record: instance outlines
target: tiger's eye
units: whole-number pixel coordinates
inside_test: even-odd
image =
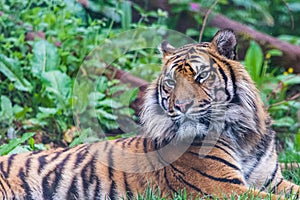
[[[164,81],[167,86],[171,88],[174,88],[176,84],[175,80],[171,79],[167,79]]]
[[[199,75],[201,79],[202,77],[202,79],[205,78],[208,74],[208,72],[204,72]]]
[[[201,83],[208,78],[209,74],[209,72],[204,72],[200,73],[196,78],[195,81]]]

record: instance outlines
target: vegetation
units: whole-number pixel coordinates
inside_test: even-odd
[[[50,148],[58,146],[73,146],[80,143],[129,136],[135,134],[135,129],[124,130],[121,123],[137,122],[136,112],[128,105],[137,98],[138,88],[128,90],[128,85],[120,84],[120,80],[106,76],[105,66],[95,67],[97,73],[85,78],[85,66],[95,66],[90,52],[95,52],[100,45],[106,48],[105,44],[124,46],[129,44],[122,38],[115,38],[124,31],[152,27],[163,32],[166,28],[175,29],[181,24],[177,16],[192,15],[199,25],[188,29],[184,33],[197,41],[203,20],[197,13],[200,6],[210,8],[214,1],[169,0],[171,7],[171,13],[159,9],[151,10],[136,1],[104,0],[88,0],[88,8],[74,0],[33,0],[29,1],[17,0],[1,0],[0,5],[0,148],[0,155]],[[281,56],[281,52],[275,49],[264,51],[256,42],[251,41],[243,62],[260,90],[265,104],[274,120],[274,128],[277,132],[281,162],[300,162],[300,109],[299,94],[300,76],[293,73],[294,65],[286,70],[272,62],[272,57]],[[300,30],[296,20],[300,19],[300,3],[296,0],[268,0],[264,1],[254,0],[245,1],[237,0],[220,0],[213,10],[254,28],[296,45],[300,45],[300,37],[296,35]],[[150,82],[156,76],[159,70],[160,60],[157,49],[140,49],[123,53],[108,49],[102,59],[110,58],[110,62],[104,63],[129,72]],[[300,184],[299,169],[284,172],[285,176]],[[210,40],[217,28],[206,26],[203,40]],[[148,39],[146,35],[141,35],[136,43],[143,47]],[[156,38],[161,42],[164,33]],[[177,199],[188,199],[182,195]],[[79,130],[74,127],[83,124]],[[174,42],[179,40],[173,37]]]

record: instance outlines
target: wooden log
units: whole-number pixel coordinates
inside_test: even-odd
[[[251,38],[260,44],[264,51],[271,49],[277,49],[283,52],[283,55],[279,57],[275,57],[272,59],[273,65],[278,66],[284,67],[286,69],[290,67],[294,68],[294,71],[300,73],[300,47],[280,40],[267,34],[260,32],[238,22],[228,18],[222,14],[212,13],[208,21],[207,25],[212,27],[216,27],[220,29],[229,28],[233,29],[237,35],[240,46],[238,54],[239,59],[244,59],[245,53],[248,47],[249,41]],[[188,28],[199,28],[199,24],[197,24],[193,16],[192,11],[185,11],[185,12],[177,14],[178,20],[176,29],[184,33]],[[168,12],[171,19],[176,17],[172,12],[172,5],[168,3],[168,0],[154,0],[152,1],[147,1],[148,3],[147,8],[153,10],[160,8]],[[206,8],[199,7],[198,15],[204,16],[207,12]],[[143,2],[144,1],[134,0],[134,2],[144,7],[146,7]]]

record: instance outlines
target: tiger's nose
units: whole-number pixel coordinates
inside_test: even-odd
[[[193,105],[194,101],[192,100],[181,100],[183,101],[176,100],[175,102],[175,106],[174,106],[175,108],[183,113],[186,113],[189,108]]]

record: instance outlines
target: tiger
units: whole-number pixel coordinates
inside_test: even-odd
[[[192,199],[201,198],[214,198],[225,199],[237,195],[249,194],[253,197],[272,199],[299,198],[299,186],[283,178],[277,159],[275,139],[275,132],[271,129],[272,121],[260,97],[259,92],[250,76],[243,65],[237,61],[235,52],[237,43],[235,33],[230,29],[218,30],[211,42],[203,42],[188,44],[178,48],[174,47],[166,41],[162,42],[159,48],[162,56],[162,62],[161,73],[148,87],[140,117],[142,128],[141,134],[133,137],[105,141],[89,144],[82,144],[72,148],[63,148],[9,155],[0,157],[0,199],[16,199],[20,200],[41,199],[135,199],[149,188],[159,188],[159,196],[170,199],[184,190]]]

